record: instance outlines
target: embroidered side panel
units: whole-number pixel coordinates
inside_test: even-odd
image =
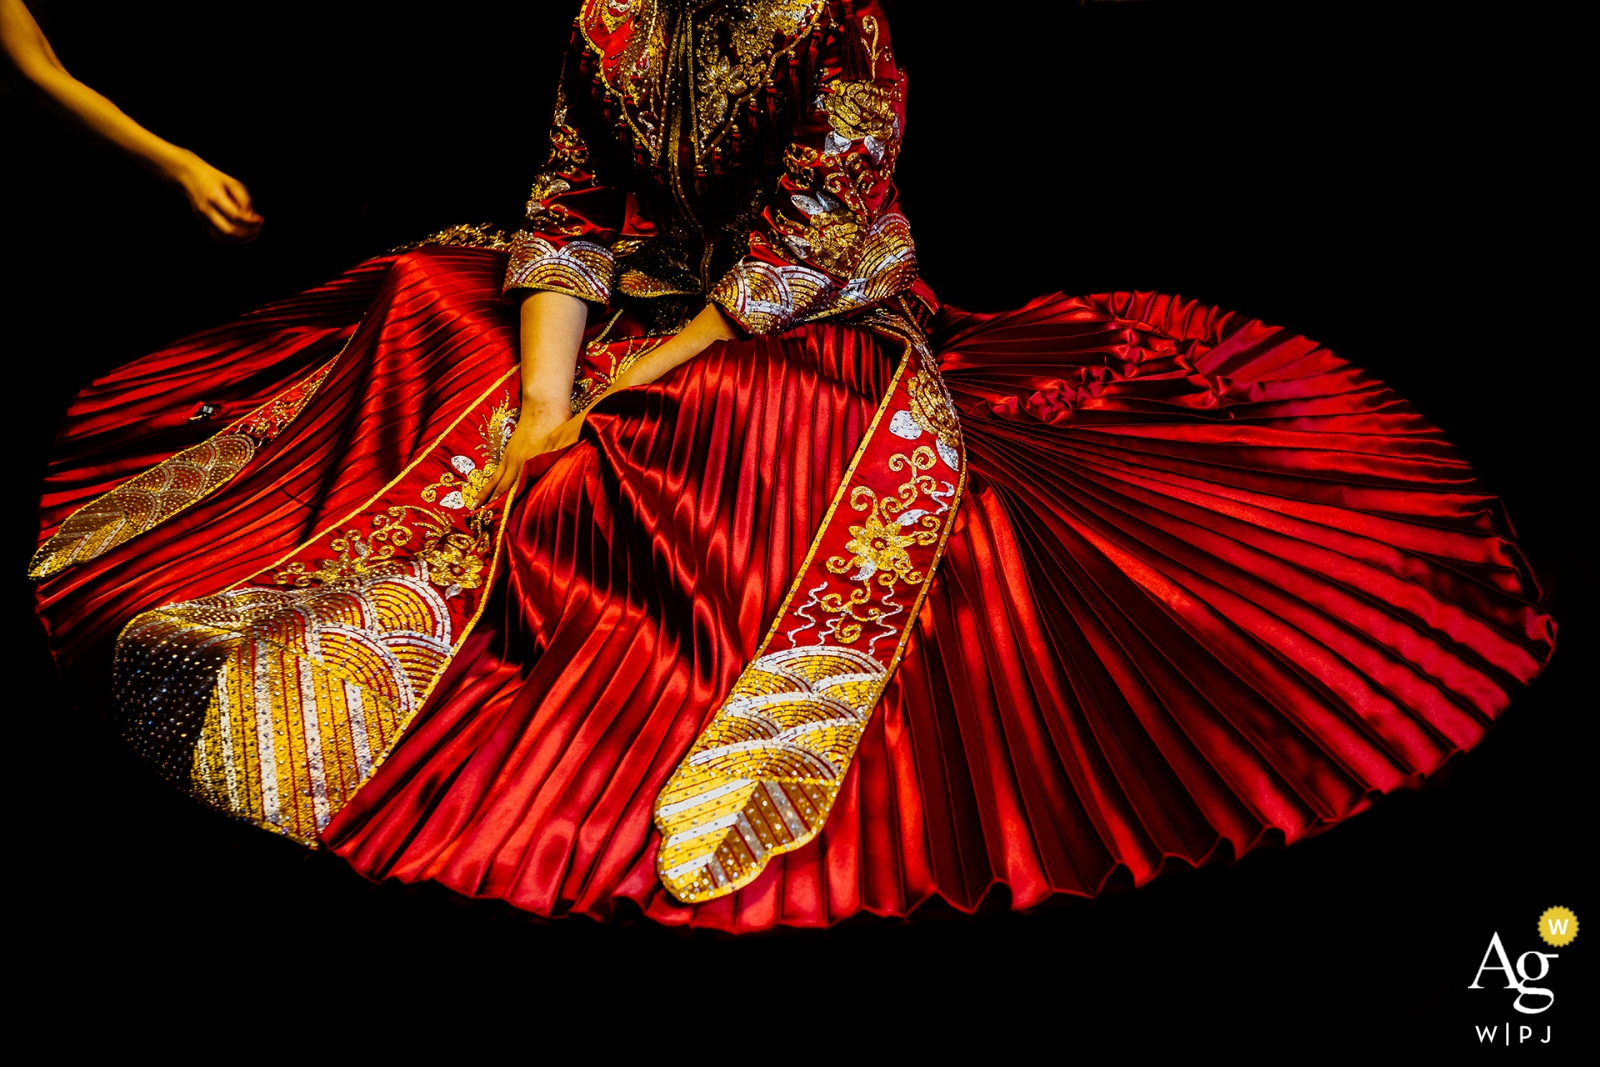
[[[165,776],[217,809],[310,844],[395,746],[476,621],[494,573],[506,508],[477,508],[516,422],[509,399],[486,394],[379,496],[266,570],[224,592],[143,612],[126,627],[116,643],[114,705],[127,741]]]
[[[825,823],[868,721],[903,652],[954,520],[966,475],[957,415],[926,345],[915,338],[810,548],[810,553],[756,656],[660,793],[654,821],[662,836],[656,865],[665,888],[681,902],[696,903],[720,897],[754,880],[773,856],[796,849],[815,837]]]
[[[41,580],[74,565],[97,557],[182,512],[232,480],[254,457],[259,446],[277,437],[311,401],[339,358],[337,354],[303,379],[204,442],[180,452],[75,511],[36,552],[29,565],[28,577]]]

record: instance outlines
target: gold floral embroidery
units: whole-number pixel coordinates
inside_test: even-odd
[[[433,530],[416,557],[429,565],[429,577],[434,584],[446,588],[448,597],[451,590],[477,589],[481,584],[487,555],[492,546],[492,517],[480,512],[467,517],[468,530]]]
[[[846,140],[855,141],[870,137],[886,139],[893,135],[895,93],[870,81],[837,83],[832,92],[823,94],[822,102],[833,132]]]
[[[431,582],[444,588],[446,599],[479,586],[488,553],[492,548],[493,522],[489,511],[476,510],[482,493],[492,481],[517,420],[509,399],[502,399],[484,420],[479,448],[486,460],[481,468],[469,457],[458,453],[450,458],[451,469],[419,491],[419,497],[433,508],[406,504],[392,505],[372,516],[370,532],[351,527],[335,535],[327,543],[334,555],[309,566],[303,561],[293,561],[262,579],[263,583],[301,588],[359,577],[387,564],[421,537],[415,556],[430,565]],[[464,529],[456,525],[449,512],[465,513]]]
[[[426,504],[438,503],[451,510],[472,509],[479,505],[482,492],[492,482],[517,421],[518,415],[508,397],[502,399],[490,413],[480,431],[482,440],[477,449],[483,454],[483,466],[465,454],[451,457],[452,470],[444,472],[436,482],[425,487],[419,494]],[[442,500],[438,495],[441,489],[446,492]]]
[[[808,32],[825,6],[820,0],[749,0],[722,5],[698,32],[696,53],[699,94],[697,122],[697,158],[701,158],[724,134],[726,121],[743,98],[770,85],[777,60]]]

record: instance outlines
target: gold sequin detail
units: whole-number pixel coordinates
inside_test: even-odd
[[[848,140],[860,140],[870,136],[884,140],[894,135],[893,91],[869,81],[837,83],[832,92],[823,94],[822,101],[832,130],[839,136]]]
[[[588,241],[572,241],[560,248],[544,238],[525,230],[514,235],[504,286],[505,290],[526,289],[562,292],[593,303],[604,304],[609,300],[614,264],[612,253],[606,248]]]
[[[459,495],[460,479],[478,468],[468,455],[476,441],[488,465],[498,462],[513,423],[503,391],[512,369],[467,408],[432,445],[368,502],[254,577],[218,594],[154,608],[135,617],[117,639],[113,689],[115,713],[128,743],[164,776],[217,808],[308,844],[316,837],[390,752],[484,609],[510,496],[496,509],[465,510]],[[441,465],[455,480],[445,497]],[[434,506],[414,504],[420,494]]]
[[[511,248],[511,236],[504,230],[491,223],[485,222],[477,224],[458,224],[436,232],[418,240],[390,248],[387,254],[396,254],[428,246],[461,247],[481,248],[502,251]]]
[[[311,842],[396,742],[451,654],[450,615],[424,563],[388,563],[357,575],[306,589],[245,588],[142,613],[126,628],[117,645],[116,677],[123,709],[138,709],[126,728],[129,740],[159,764],[161,732],[152,720],[159,715],[175,720],[202,708],[188,776],[192,789],[215,807],[301,841]],[[210,669],[188,673],[193,688],[185,692],[172,665],[179,660],[203,661]],[[159,690],[140,683],[156,671],[166,674]]]
[[[771,85],[778,61],[812,30],[827,8],[825,0],[758,0],[698,5],[698,10],[683,12],[658,0],[633,0],[625,7],[615,0],[587,0],[577,22],[587,44],[601,58],[598,75],[607,93],[621,104],[623,117],[651,158],[661,158],[669,118],[679,105],[677,87],[684,75],[692,78],[695,90],[694,109],[684,123],[696,164],[704,160],[725,136],[740,105],[753,94]],[[625,22],[631,23],[625,45],[611,57],[606,42],[595,37],[617,33]],[[670,32],[688,40],[668,40],[668,17],[678,17]]]
[[[920,393],[922,408],[947,401],[931,353],[913,328],[897,330],[909,348],[761,648],[656,799],[655,824],[663,837],[657,854],[657,875],[674,898],[689,904],[715,899],[755,880],[772,857],[801,847],[823,828],[869,719],[901,656],[954,520],[966,474],[958,429],[953,452],[927,443],[929,432],[912,413],[912,389]],[[958,426],[953,407],[928,419],[949,429]]]
[[[76,564],[91,560],[181,513],[232,480],[253,458],[259,445],[277,437],[311,401],[337,361],[337,355],[306,377],[213,437],[172,456],[75,511],[49,539],[38,548],[28,568],[29,578],[44,579]]]
[[[752,334],[772,334],[802,322],[863,309],[898,294],[913,284],[918,272],[915,248],[905,216],[890,212],[863,234],[855,230],[839,236],[843,245],[830,250],[829,261],[853,265],[843,282],[820,270],[802,265],[773,265],[750,257],[736,264],[711,291],[711,299],[721,305]]]

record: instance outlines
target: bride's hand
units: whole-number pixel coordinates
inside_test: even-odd
[[[538,453],[555,451],[577,443],[587,414],[587,410],[563,423],[550,433],[539,448]]]
[[[483,498],[483,506],[493,503],[509,491],[519,477],[526,462],[538,455],[562,449],[578,441],[586,414],[580,414],[559,425],[553,431],[541,434],[531,419],[521,420],[508,442],[496,471],[495,480],[488,495]]]
[[[480,506],[487,506],[502,497],[515,483],[528,459],[544,451],[542,445],[548,435],[540,430],[532,419],[524,417],[518,423],[507,443],[495,473],[495,479],[486,495],[482,497]]]

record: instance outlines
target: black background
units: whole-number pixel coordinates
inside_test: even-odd
[[[1324,837],[1232,865],[1168,876],[1141,891],[1041,911],[738,939],[681,934],[642,923],[543,922],[431,888],[368,884],[341,864],[207,813],[159,784],[116,746],[99,708],[66,703],[20,580],[8,580],[17,659],[6,680],[13,739],[9,894],[37,993],[103,1021],[117,1004],[139,1009],[128,1035],[170,1035],[208,1019],[247,1024],[269,1049],[293,1026],[333,1021],[357,1044],[389,1035],[511,1040],[532,1056],[576,1038],[597,1052],[630,1037],[722,1057],[785,1047],[822,1056],[979,1038],[989,1057],[1084,1055],[1092,1043],[1308,1053],[1333,1045],[1466,1050],[1474,1023],[1512,1019],[1508,993],[1465,990],[1493,930],[1515,954],[1533,947],[1538,912],[1558,902],[1592,918],[1581,859],[1591,839],[1582,783],[1593,762],[1577,730],[1582,707],[1592,707],[1594,553],[1586,520],[1594,482],[1584,413],[1594,353],[1587,273],[1574,267],[1590,223],[1578,200],[1578,30],[1563,13],[1458,4],[1400,16],[1400,4],[934,3],[899,0],[893,30],[912,89],[900,184],[926,275],[946,301],[981,310],[1014,306],[1041,292],[1138,288],[1178,292],[1300,329],[1395,384],[1448,432],[1508,504],[1563,630],[1553,666],[1474,753]],[[13,95],[2,98],[4,280],[0,325],[13,472],[5,554],[15,576],[32,550],[38,472],[66,397],[98,373],[178,336],[320,281],[365,256],[459,221],[513,221],[546,148],[542,130],[574,0],[433,5],[61,2],[35,4],[66,66],[149,127],[248,183],[268,221],[259,241],[241,249],[210,245],[177,194],[66,135]],[[1555,1009],[1530,1020],[1568,1053],[1591,1040],[1579,992],[1588,936],[1554,962]],[[764,977],[788,977],[803,994],[760,994]]]

